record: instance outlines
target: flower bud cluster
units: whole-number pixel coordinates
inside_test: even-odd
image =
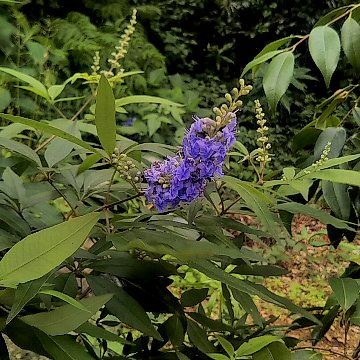
[[[109,58],[108,61],[110,65],[110,69],[106,71],[100,71],[107,77],[111,77],[115,75],[113,70],[117,69],[120,74],[124,72],[124,70],[121,66],[121,61],[126,55],[128,51],[128,47],[132,36],[135,31],[135,26],[137,22],[136,17],[137,11],[135,8],[132,13],[132,18],[131,16],[130,22],[126,28],[119,41],[119,45],[115,47],[116,52],[111,53],[112,58]]]
[[[269,152],[271,148],[271,144],[269,143],[269,139],[267,135],[269,128],[265,125],[267,121],[259,100],[255,100],[255,108],[257,123],[259,126],[257,130],[258,134],[260,135],[257,140],[260,145],[258,149],[258,154],[256,160],[264,165],[272,160],[271,159]]]
[[[329,156],[331,149],[331,142],[327,142],[327,143],[324,148],[324,150],[323,150],[319,160],[318,160],[311,165],[309,170],[305,170],[307,171],[303,172],[307,175],[314,171],[318,170],[324,163],[325,161],[329,160],[328,156]]]
[[[141,182],[142,175],[141,171],[138,171],[136,167],[131,158],[129,158],[126,154],[120,153],[119,149],[116,148],[111,158],[111,163],[116,170],[119,174],[120,178],[121,178],[133,184]]]
[[[246,85],[244,79],[240,79],[239,82],[240,88],[233,87],[231,94],[229,93],[225,94],[225,99],[229,104],[223,103],[220,108],[216,107],[213,108],[213,112],[215,113],[215,122],[217,127],[221,127],[226,125],[232,120],[237,109],[243,105],[243,103],[240,99],[241,96],[248,95],[252,89],[252,85]]]
[[[93,61],[94,59],[93,65],[91,67],[92,71],[92,75],[97,75],[98,71],[100,70],[100,58],[99,51],[96,51],[94,56],[93,57]]]

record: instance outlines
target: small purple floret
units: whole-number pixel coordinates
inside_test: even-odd
[[[225,126],[220,129],[214,130],[216,125],[214,121],[208,118],[195,118],[195,122],[191,126],[189,130],[184,137],[180,154],[174,157],[168,158],[162,162],[154,162],[151,167],[145,171],[145,178],[148,183],[148,188],[146,192],[146,198],[150,202],[160,211],[170,208],[174,208],[181,202],[190,202],[203,195],[207,183],[218,176],[223,176],[222,168],[228,151],[235,142],[235,136],[236,118],[234,114],[234,118]]]

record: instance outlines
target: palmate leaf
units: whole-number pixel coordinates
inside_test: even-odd
[[[65,259],[72,255],[82,244],[99,218],[99,213],[91,213],[86,215],[79,217],[29,235],[15,245],[8,251],[0,262],[0,283],[8,283],[13,284],[24,283],[31,280],[36,279],[46,274],[62,263]]]

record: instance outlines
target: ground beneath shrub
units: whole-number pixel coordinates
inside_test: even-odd
[[[298,305],[305,307],[323,306],[327,298],[332,292],[328,282],[329,278],[341,275],[348,264],[345,260],[349,257],[340,249],[335,249],[329,246],[317,247],[310,244],[319,245],[329,241],[325,233],[325,226],[314,220],[305,216],[299,216],[295,219],[292,230],[298,246],[287,251],[288,260],[284,261],[281,265],[289,270],[289,274],[280,278],[270,278],[265,281],[265,286],[277,293],[288,297]],[[344,328],[338,320],[330,329],[323,339],[315,346],[323,355],[323,360],[337,360],[352,359],[352,355],[360,342],[360,327],[350,326],[346,337]],[[275,315],[280,317],[278,323],[283,324],[289,323],[289,319],[283,311],[268,304],[261,302],[260,307],[263,316]],[[289,333],[289,335],[304,340],[299,343],[298,347],[311,347],[311,335],[309,330],[297,330]],[[359,238],[354,242],[360,246]]]

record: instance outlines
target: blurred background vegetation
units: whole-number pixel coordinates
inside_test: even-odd
[[[126,70],[140,70],[144,73],[133,76],[119,89],[120,95],[138,94],[157,95],[185,104],[185,108],[169,113],[168,109],[152,104],[129,107],[129,114],[120,114],[121,132],[141,141],[151,141],[178,144],[183,134],[184,124],[188,124],[194,114],[205,116],[210,114],[212,107],[221,101],[219,97],[235,84],[245,65],[268,43],[291,34],[308,34],[317,19],[333,9],[351,3],[345,0],[297,0],[289,1],[247,0],[79,0],[65,3],[59,0],[32,0],[19,5],[0,4],[0,63],[4,66],[18,68],[38,79],[48,86],[61,83],[76,72],[90,72],[95,51],[99,51],[104,66],[127,23],[133,8],[138,8],[138,25],[124,64]],[[311,59],[305,50],[305,55],[297,60],[300,66],[296,68],[291,85],[278,110],[271,120],[271,139],[275,153],[279,155],[272,164],[275,169],[294,162],[299,156],[294,157],[288,140],[300,129],[311,121],[315,104],[328,93],[323,84],[316,80],[318,69],[308,69]],[[11,89],[16,81],[12,76],[0,73],[0,111],[5,110],[33,118],[54,118],[54,110],[38,102],[36,98],[21,91]],[[255,132],[256,126],[251,113],[245,108],[241,116],[239,140],[246,146],[256,147]],[[349,66],[343,59],[332,82],[330,91],[338,89],[352,77]],[[252,98],[264,98],[261,86],[262,71],[258,71],[255,78],[248,75],[255,88]],[[62,103],[61,111],[66,115],[71,114],[74,108],[83,103],[80,98],[78,105],[73,102]],[[66,88],[66,97],[79,97],[78,85]],[[253,172],[237,165],[245,178]],[[156,129],[149,125],[154,118],[158,119]]]

